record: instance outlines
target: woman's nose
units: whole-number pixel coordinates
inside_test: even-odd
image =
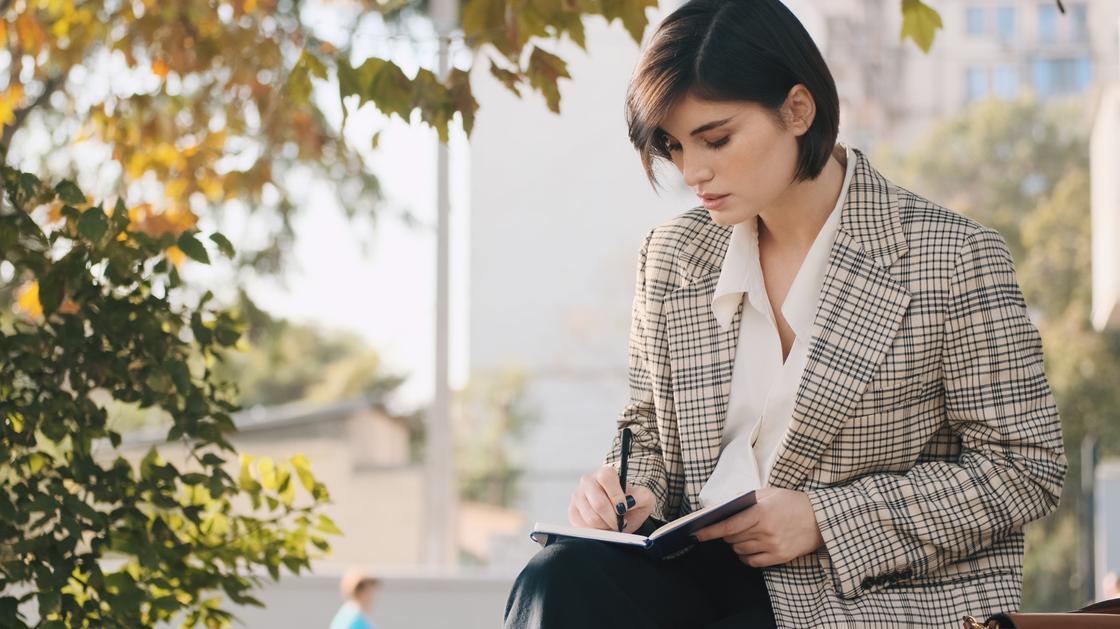
[[[682,171],[686,185],[694,188],[698,185],[711,179],[712,175],[712,169],[705,164],[694,162],[690,163],[682,159]]]

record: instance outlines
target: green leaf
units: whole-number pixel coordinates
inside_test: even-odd
[[[519,72],[513,72],[499,67],[492,57],[489,60],[489,70],[492,76],[501,82],[510,91],[515,94],[518,98],[522,97],[519,85],[525,78],[525,75]]]
[[[108,219],[100,207],[91,207],[82,213],[77,225],[77,228],[80,234],[93,243],[98,243],[108,228]]]
[[[190,232],[185,232],[178,238],[177,245],[187,256],[196,261],[205,264],[210,264],[209,257],[202,243]]]
[[[39,591],[37,596],[39,605],[39,613],[45,616],[58,610],[60,605],[61,599],[58,591],[49,589]]]
[[[457,68],[452,68],[449,74],[448,81],[450,88],[450,95],[454,108],[459,112],[462,119],[462,125],[465,133],[469,136],[473,128],[476,113],[479,108],[479,103],[473,96],[471,88],[469,74],[464,70]]]
[[[301,483],[306,490],[310,492],[313,488],[315,484],[315,479],[310,468],[310,463],[304,454],[298,454],[289,459]]]
[[[83,204],[87,202],[86,196],[81,191],[77,185],[68,180],[63,180],[56,185],[54,190],[60,200],[68,204]]]
[[[560,58],[533,45],[526,73],[533,88],[541,92],[545,97],[548,108],[555,113],[560,113],[560,95],[557,81],[561,78],[571,78],[567,70],[566,63]]]
[[[216,232],[209,236],[210,239],[218,245],[219,249],[226,257],[231,259],[235,257],[235,250],[232,244],[227,237],[220,233]]]
[[[413,82],[412,100],[419,105],[421,113],[421,119],[431,125],[437,132],[439,139],[442,143],[447,143],[449,135],[448,124],[455,111],[450,92],[431,71],[425,68],[420,68]]]
[[[921,48],[923,52],[928,53],[934,40],[937,30],[943,27],[941,16],[936,10],[927,5],[921,0],[902,0],[902,7],[903,21],[900,34],[900,43],[909,37]]]
[[[331,518],[324,514],[320,514],[318,522],[315,528],[325,533],[337,535],[342,535],[342,531],[340,531]]]
[[[621,21],[635,43],[640,43],[648,22],[645,9],[657,6],[657,0],[602,0],[602,15],[610,22],[617,18]]]

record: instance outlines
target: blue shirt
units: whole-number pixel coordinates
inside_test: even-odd
[[[332,620],[329,629],[375,629],[372,624],[368,622],[362,614],[360,608],[351,601],[346,601],[339,609]]]

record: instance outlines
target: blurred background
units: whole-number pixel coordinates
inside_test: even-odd
[[[502,75],[471,61],[478,52],[452,41],[448,67],[472,68],[469,79],[479,106],[469,140],[458,117],[442,154],[437,131],[414,116],[389,116],[346,94],[347,73],[324,73],[280,42],[297,29],[319,52],[390,59],[410,76],[439,64],[438,16],[428,3],[399,3],[394,9],[330,1],[239,3],[218,19],[244,27],[220,53],[190,48],[192,59],[154,57],[131,65],[127,45],[82,55],[84,18],[29,21],[23,2],[3,2],[8,85],[0,100],[8,162],[24,171],[73,179],[95,199],[120,193],[143,221],[174,226],[177,221],[223,231],[238,247],[236,259],[179,266],[186,285],[242,312],[247,333],[218,371],[239,387],[236,450],[281,460],[301,453],[331,493],[330,516],[342,533],[310,572],[267,583],[256,594],[265,606],[233,608],[248,627],[326,627],[339,603],[337,580],[348,567],[360,566],[383,581],[371,615],[377,627],[495,627],[513,578],[538,547],[526,535],[534,522],[565,522],[568,499],[580,475],[599,466],[626,400],[626,344],[638,246],[650,228],[697,205],[676,171],[662,170],[663,192],[652,191],[626,135],[622,98],[640,50],[638,42],[678,1],[647,7],[648,29],[598,15],[583,17],[584,49],[568,37],[541,44],[567,64],[557,70],[559,112],[551,110],[549,90],[514,95]],[[840,140],[865,150],[887,178],[1000,231],[1010,245],[1023,291],[1044,340],[1047,373],[1061,412],[1070,470],[1058,512],[1028,527],[1024,609],[1057,611],[1116,595],[1120,552],[1120,3],[1108,0],[972,0],[926,0],[943,22],[928,53],[902,36],[905,15],[892,0],[788,0],[834,71],[841,100]],[[125,435],[120,449],[134,460],[167,438],[167,415],[110,400],[110,421]],[[137,0],[134,38],[173,38],[206,22],[191,16],[158,22],[159,5]],[[35,294],[0,262],[0,305],[8,318],[36,310]],[[209,89],[208,80],[249,71],[265,96]],[[67,64],[62,78],[37,75],[35,41]],[[438,292],[440,204],[447,210],[447,292]],[[293,66],[314,77],[301,89],[268,87]]]

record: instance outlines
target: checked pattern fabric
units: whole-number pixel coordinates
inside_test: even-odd
[[[772,486],[800,490],[809,496],[825,545],[816,552],[763,571],[779,627],[957,627],[962,616],[1019,610],[1022,584],[1023,526],[1051,512],[1058,502],[1067,465],[1056,404],[1044,372],[1041,337],[1028,314],[1008,247],[999,233],[887,181],[856,148],[857,161],[829,260],[794,413],[768,481]],[[630,398],[618,418],[618,428],[631,427],[634,437],[628,477],[656,495],[655,519],[669,521],[699,507],[698,493],[717,463],[735,356],[737,348],[742,302],[729,330],[721,330],[709,307],[732,229],[712,222],[704,207],[696,207],[650,231],[641,246],[635,284],[628,361]],[[617,467],[619,438],[616,434],[604,462]]]

